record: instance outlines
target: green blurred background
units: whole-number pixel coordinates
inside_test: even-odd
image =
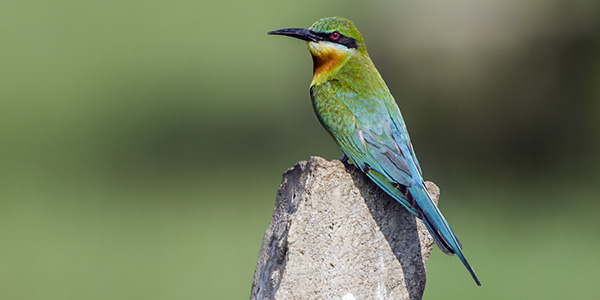
[[[275,1],[51,1],[3,0],[0,7],[0,299],[248,299],[261,239],[269,222],[282,172],[313,154],[334,160],[342,155],[314,117],[308,95],[312,63],[302,41],[265,35],[271,29],[308,26],[321,17],[337,15],[352,18],[364,35],[372,57],[401,107],[427,180],[434,180],[442,189],[441,207],[465,246],[465,252],[484,285],[477,288],[457,259],[447,257],[436,248],[429,262],[425,299],[581,299],[599,295],[600,205],[597,194],[600,178],[600,2],[596,1],[377,1],[301,1],[286,3]]]

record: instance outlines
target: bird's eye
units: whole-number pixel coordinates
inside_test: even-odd
[[[336,40],[340,38],[340,34],[338,32],[334,32],[330,34],[330,36],[332,40]]]

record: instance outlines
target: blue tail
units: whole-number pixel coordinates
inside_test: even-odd
[[[428,230],[431,234],[434,240],[438,246],[444,253],[449,255],[456,254],[470,273],[477,285],[482,286],[474,271],[464,256],[462,249],[462,245],[437,207],[433,202],[425,189],[417,186],[413,186],[408,189],[413,196],[417,204],[421,209],[423,213],[423,221]]]

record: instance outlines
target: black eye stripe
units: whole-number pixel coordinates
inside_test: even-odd
[[[328,33],[314,32],[315,35],[319,36],[322,40],[343,45],[349,48],[354,48],[354,49],[358,48],[357,44],[355,39],[346,36],[338,32],[339,36],[336,40],[332,39],[331,34],[334,32]]]

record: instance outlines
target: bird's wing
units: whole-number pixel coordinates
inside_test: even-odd
[[[336,90],[337,100],[342,102],[355,118],[351,130],[333,131],[331,133],[347,156],[365,173],[389,194],[401,202],[410,211],[417,216],[423,217],[421,209],[407,189],[412,186],[424,186],[420,168],[412,147],[400,112],[391,95],[360,95],[348,89],[344,90]]]

